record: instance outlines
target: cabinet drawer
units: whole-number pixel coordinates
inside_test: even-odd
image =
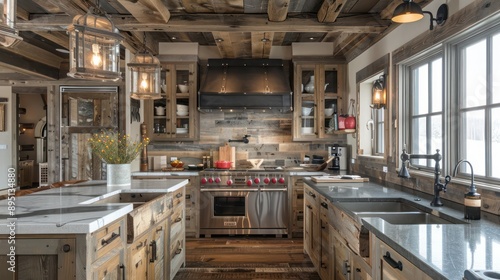
[[[304,196],[303,194],[305,201],[311,204],[318,205],[319,205],[319,197],[318,193],[317,193],[313,190],[309,188],[305,188],[304,191]]]
[[[381,273],[382,279],[421,279],[421,271],[414,266],[410,261],[403,257],[390,247],[386,244],[380,241],[380,245],[379,248],[380,252],[379,256]]]
[[[172,196],[172,205],[174,209],[180,205],[184,205],[185,201],[185,188],[180,188],[171,194]]]
[[[96,280],[100,280],[104,279],[106,280],[119,279],[123,279],[124,270],[125,266],[123,265],[124,261],[124,252],[123,248],[117,248],[112,250],[109,254],[98,260],[92,264],[92,279]]]
[[[122,246],[125,235],[125,219],[119,219],[113,223],[91,234],[91,244],[93,244],[93,249],[91,253],[91,262],[103,256],[115,248]]]
[[[184,239],[183,237],[172,242],[171,246],[170,257],[171,258],[170,265],[170,279],[173,279],[185,261]]]
[[[136,238],[148,230],[149,230],[151,225],[156,224],[164,219],[168,218],[169,212],[169,203],[168,194],[165,194],[154,199],[150,201],[135,209],[127,215],[127,239],[128,243],[132,243]]]

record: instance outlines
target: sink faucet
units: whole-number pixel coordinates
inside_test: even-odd
[[[445,178],[444,183],[441,183],[440,178],[440,165],[439,163],[442,157],[439,153],[440,149],[437,149],[435,154],[408,154],[404,148],[400,157],[402,161],[402,166],[398,173],[398,177],[406,178],[410,178],[409,172],[406,166],[406,162],[407,162],[411,159],[432,159],[435,161],[434,176],[434,197],[430,205],[439,207],[443,205],[440,198],[440,191],[446,192],[447,185],[451,180],[451,178],[448,174]]]
[[[474,174],[472,164],[467,160],[463,159],[458,162],[457,163],[454,169],[453,176],[454,177],[457,175],[458,169],[460,165],[460,164],[464,162],[468,164],[471,170],[471,184],[469,188],[471,193],[476,193],[476,188],[474,182]]]

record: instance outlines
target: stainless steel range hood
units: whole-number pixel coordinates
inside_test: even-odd
[[[225,111],[234,110],[271,110],[285,112],[292,111],[293,107],[292,103],[293,97],[289,81],[285,72],[283,61],[278,59],[258,59],[253,60],[235,59],[208,59],[207,73],[198,93],[198,107],[200,111],[208,112],[216,110],[221,110]]]

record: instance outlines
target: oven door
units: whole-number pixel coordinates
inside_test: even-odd
[[[259,227],[259,219],[255,210],[258,206],[259,199],[259,194],[258,189],[230,190],[221,191],[206,189],[201,189],[201,195],[200,200],[201,204],[200,215],[200,229],[255,229]]]
[[[286,187],[282,188],[262,188],[260,194],[260,198],[258,210],[259,222],[261,229],[286,229],[288,226],[288,202],[287,191]]]

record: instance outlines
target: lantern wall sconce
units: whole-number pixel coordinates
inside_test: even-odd
[[[429,14],[430,18],[430,25],[429,29],[433,30],[434,26],[433,22],[435,21],[438,25],[444,25],[448,17],[448,4],[442,4],[438,9],[436,13],[436,18],[434,18],[432,13],[427,11],[423,11],[419,4],[416,3],[411,0],[401,0],[404,2],[399,5],[395,8],[391,21],[398,23],[409,23],[417,21],[423,18],[425,14]]]
[[[387,99],[386,101],[387,96],[385,84],[385,77],[386,76],[382,75],[378,79],[374,81],[372,88],[372,102],[373,108],[379,109],[381,108],[385,108]]]
[[[160,85],[161,75],[161,66],[158,59],[146,50],[145,41],[145,35],[144,38],[144,50],[136,54],[134,59],[130,63],[126,64],[129,68],[131,76],[131,97],[135,99],[161,99],[161,93]]]
[[[3,7],[3,11],[1,11],[0,18],[0,45],[6,47],[10,47],[23,40],[23,38],[19,36],[17,30],[14,29],[16,16],[16,0],[0,0],[0,7]]]
[[[79,15],[74,17],[73,22],[68,28],[70,42],[70,68],[68,76],[81,79],[118,81],[117,80],[121,79],[120,64],[120,43],[123,38],[110,19],[103,13],[91,7],[86,15]]]

